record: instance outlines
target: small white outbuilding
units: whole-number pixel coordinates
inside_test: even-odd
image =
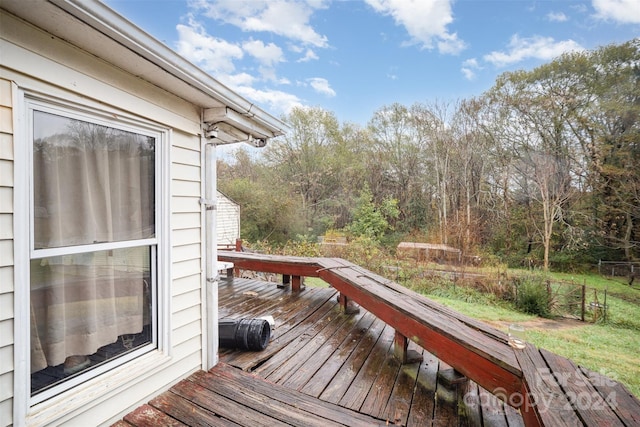
[[[234,248],[237,240],[240,239],[240,206],[235,202],[220,191],[218,191],[217,196],[217,243],[219,248]]]

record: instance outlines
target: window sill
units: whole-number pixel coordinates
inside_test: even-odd
[[[139,357],[132,361],[102,374],[59,395],[31,407],[27,414],[26,421],[26,426],[47,425],[67,421],[80,414],[90,410],[136,384],[151,376],[167,366],[172,358],[156,350]]]

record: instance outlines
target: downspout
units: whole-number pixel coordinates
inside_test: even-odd
[[[203,314],[205,319],[206,348],[206,369],[210,369],[218,363],[218,282],[217,255],[216,210],[217,206],[216,189],[216,146],[213,139],[202,137],[204,153],[204,197],[200,202],[204,206],[205,224],[205,293],[205,310]],[[203,123],[204,130],[207,124]]]

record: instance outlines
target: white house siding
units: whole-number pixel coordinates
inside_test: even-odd
[[[234,202],[222,193],[218,191],[217,196],[217,224],[216,228],[217,232],[217,244],[220,246],[235,245],[236,239],[240,238],[240,206]]]
[[[202,208],[199,201],[202,196],[201,169],[200,110],[193,105],[111,65],[10,16],[3,16],[0,31],[0,51],[3,57],[0,66],[0,106],[1,110],[0,149],[0,425],[4,427],[13,423],[14,397],[14,289],[27,283],[15,283],[14,268],[28,260],[14,260],[14,213],[28,219],[28,212],[16,211],[13,204],[15,171],[29,167],[26,163],[14,166],[14,144],[12,124],[18,109],[12,110],[12,83],[17,89],[52,95],[88,107],[115,109],[153,121],[171,129],[169,154],[170,160],[170,195],[166,198],[170,203],[171,278],[168,283],[158,283],[163,287],[169,287],[169,308],[168,357],[159,360],[148,358],[152,363],[127,370],[126,365],[85,384],[86,393],[69,392],[67,397],[43,403],[29,410],[28,424],[107,425],[189,373],[203,366],[202,340],[202,257],[204,248],[202,238]],[[28,192],[28,188],[16,188],[16,192]]]
[[[14,168],[12,97],[12,86],[9,80],[0,79],[0,425],[3,427],[12,424],[13,380],[13,337],[14,280],[13,257],[13,172]]]

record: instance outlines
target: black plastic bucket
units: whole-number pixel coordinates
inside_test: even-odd
[[[268,321],[264,319],[232,319],[228,320],[219,320],[219,346],[225,348],[234,348],[257,351],[265,349],[270,339],[271,332],[271,328]]]

